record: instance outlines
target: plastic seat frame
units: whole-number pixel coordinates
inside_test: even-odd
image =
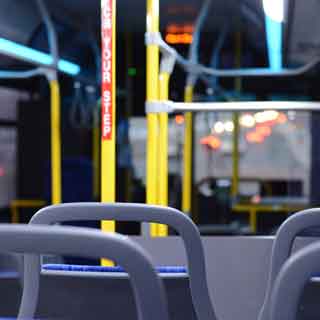
[[[270,263],[270,268],[266,292],[262,308],[261,308],[258,320],[271,320],[270,311],[270,302],[272,297],[275,281],[281,269],[289,258],[292,252],[295,239],[303,232],[315,227],[320,227],[320,208],[315,208],[313,209],[303,210],[291,216],[281,225],[276,234],[273,244]]]
[[[162,282],[155,271],[150,258],[141,247],[129,239],[121,235],[115,234],[110,235],[99,231],[85,228],[40,226],[20,225],[8,225],[2,224],[0,227],[0,251],[7,252],[26,253],[35,258],[44,253],[49,254],[65,254],[69,255],[74,254],[78,256],[93,258],[105,258],[117,260],[130,276],[130,281],[132,286],[138,314],[138,319],[145,320],[151,319],[158,320],[169,320],[167,303]],[[24,296],[24,301],[22,301],[19,310],[18,319],[33,319],[35,315],[39,291],[36,290],[28,296]],[[25,269],[25,278],[29,278],[32,283],[32,277],[38,278],[39,272],[28,274]]]
[[[204,250],[199,231],[197,227],[188,216],[177,210],[169,207],[153,206],[142,204],[118,203],[68,203],[57,205],[49,206],[38,211],[31,219],[30,225],[50,225],[63,222],[105,220],[149,222],[165,224],[176,230],[181,237],[186,251],[189,281],[191,295],[195,311],[198,319],[205,320],[213,320],[217,318],[211,303],[207,279]],[[24,301],[25,297],[38,291],[39,289],[41,262],[40,257],[26,255],[24,259],[24,266],[26,277],[24,277],[24,284],[22,300]]]
[[[292,320],[296,319],[300,299],[301,295],[304,290],[306,285],[312,277],[319,274],[320,266],[320,243],[314,243],[300,250],[289,258],[284,264],[275,280],[270,301],[270,316],[272,320]]]
[[[211,302],[207,278],[204,250],[200,234],[198,229],[191,219],[180,211],[169,207],[153,206],[143,204],[117,203],[108,204],[104,203],[71,203],[46,207],[38,211],[31,220],[29,224],[52,224],[70,221],[97,220],[107,220],[149,222],[165,224],[176,230],[182,238],[186,253],[191,295],[195,311],[198,319],[203,320],[218,320],[213,303]],[[284,264],[290,256],[295,238],[302,232],[312,227],[320,226],[320,209],[310,209],[299,212],[293,215],[284,222],[279,229],[274,239],[270,263],[270,269],[264,301],[257,318],[260,320],[270,320],[270,301],[275,280],[281,269]],[[25,256],[25,268],[30,273],[36,271],[38,275],[41,267],[39,258]],[[32,284],[26,279],[25,279],[23,296],[38,289],[39,283],[39,278]]]

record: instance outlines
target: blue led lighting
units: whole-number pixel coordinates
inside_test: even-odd
[[[50,55],[36,50],[16,43],[6,39],[0,37],[0,50],[2,53],[6,53],[10,56],[17,57],[38,64],[50,66],[53,62],[53,58]],[[58,67],[59,71],[63,72],[72,76],[74,76],[80,73],[81,69],[78,65],[65,60],[60,59],[58,63]]]
[[[265,18],[266,27],[267,43],[268,48],[269,66],[272,71],[281,71],[282,67],[283,67],[282,60],[282,23],[271,19],[270,17],[266,15]]]

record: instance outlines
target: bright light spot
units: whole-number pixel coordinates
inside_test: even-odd
[[[257,126],[256,131],[259,134],[265,137],[269,137],[271,135],[272,131],[270,127],[268,126]]]
[[[231,121],[227,121],[226,123],[225,121],[224,127],[225,131],[230,133],[231,132],[235,131],[234,130],[234,123]]]
[[[193,35],[188,33],[176,34],[168,33],[165,37],[166,42],[170,44],[191,44],[193,40]]]
[[[176,124],[181,125],[183,124],[185,120],[183,115],[177,115],[176,114],[175,119]]]
[[[271,19],[275,21],[280,23],[284,21],[284,0],[262,0],[263,2],[263,8],[266,15],[267,16]]]
[[[251,128],[255,126],[255,119],[252,115],[248,114],[244,114],[246,115],[241,116],[239,121],[241,126],[248,128]]]
[[[218,122],[216,122],[214,126],[214,131],[218,134],[222,134],[224,132],[225,128],[224,124],[220,121]]]
[[[28,60],[34,63],[43,65],[48,66],[52,65],[53,61],[52,56],[46,53],[22,45],[11,41],[4,38],[0,38],[0,47],[1,51],[9,55],[9,56],[13,55],[15,57]],[[59,70],[70,75],[74,76],[79,74],[81,70],[80,66],[71,62],[64,60],[59,60],[58,65]]]
[[[135,77],[137,74],[137,69],[133,67],[130,67],[128,70],[128,75],[132,77]]]
[[[221,140],[217,137],[211,135],[209,136],[204,137],[200,140],[200,144],[203,145],[204,145],[214,150],[218,150],[221,146]]]
[[[255,131],[253,131],[246,134],[246,139],[249,143],[253,143],[260,144],[264,142],[265,138],[264,136],[259,133]]]
[[[260,195],[256,195],[251,198],[251,202],[255,204],[259,204],[261,201],[261,196]]]
[[[280,113],[274,110],[268,110],[270,111],[265,111],[256,113],[254,117],[256,122],[259,123],[271,122],[276,121]]]
[[[254,116],[255,120],[257,123],[261,123],[265,121],[264,118],[265,120],[264,113],[262,112],[258,112],[260,113],[256,113]]]
[[[285,124],[288,120],[287,116],[283,113],[281,113],[278,118],[277,121],[279,124]]]

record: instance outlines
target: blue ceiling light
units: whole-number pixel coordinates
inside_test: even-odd
[[[75,76],[79,74],[81,70],[80,66],[71,62],[61,59],[60,59],[58,63],[58,69],[62,72],[66,73],[72,76]]]
[[[282,69],[282,24],[273,20],[271,20],[267,15],[266,18],[266,26],[267,42],[268,50],[269,64],[270,68],[274,71],[278,71]]]
[[[282,24],[284,20],[284,0],[262,0],[265,14],[266,32],[267,37],[268,53],[270,69],[274,71],[278,71],[282,69]]]
[[[16,43],[12,41],[2,38],[0,38],[0,53],[19,59],[33,63],[41,65],[48,66],[52,65],[53,59],[50,55],[36,50]],[[71,62],[61,59],[58,63],[58,69],[62,72],[70,75],[75,76],[79,74],[81,70],[80,66]]]
[[[262,0],[263,2],[263,8],[266,16],[270,18],[272,20],[276,22],[281,23],[284,21],[284,0]]]

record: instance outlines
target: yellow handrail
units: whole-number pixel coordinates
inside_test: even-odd
[[[146,202],[149,204],[157,204],[158,201],[157,196],[157,181],[158,177],[157,173],[158,169],[158,141],[159,119],[157,114],[149,113],[147,116],[147,126],[148,130],[147,145],[146,174]],[[155,44],[147,44],[147,73],[146,102],[159,101],[159,46]],[[147,0],[147,32],[159,32],[159,0]],[[158,232],[157,224],[151,224],[151,236],[157,236]]]
[[[22,199],[15,199],[17,200],[13,200],[10,202],[11,222],[14,223],[19,223],[19,213],[18,208],[40,208],[45,206],[46,205],[46,201],[42,200],[34,200],[28,199],[30,200]]]
[[[232,176],[231,193],[232,197],[236,197],[238,195],[239,191],[239,162],[240,158],[239,149],[239,136],[240,132],[239,119],[239,114],[236,112],[233,113],[233,117],[234,131],[232,137]]]
[[[187,112],[185,115],[185,127],[184,138],[183,161],[183,170],[182,193],[182,211],[187,214],[191,214],[192,200],[192,161],[193,156],[192,152],[193,138],[193,116],[191,112]],[[193,86],[187,86],[185,89],[185,102],[192,102],[193,98],[193,90],[194,90]]]
[[[102,112],[101,153],[101,202],[115,202],[116,198],[116,190],[115,186],[116,182],[116,84],[116,10],[116,0],[101,0],[102,24],[102,98]],[[106,232],[115,232],[115,221],[101,221],[101,229]],[[102,264],[106,266],[114,265],[111,261],[103,259]]]
[[[50,80],[51,104],[51,190],[52,188],[51,194],[52,204],[57,204],[61,203],[62,199],[61,180],[61,134],[60,127],[61,129],[60,120],[60,88],[58,80]]]
[[[158,204],[164,206],[168,206],[168,141],[168,113],[160,113],[159,116],[159,177]],[[161,72],[159,79],[159,99],[164,101],[168,100],[169,94],[169,87],[170,75],[166,72]],[[165,225],[158,225],[157,236],[164,237],[168,235],[168,227]]]

